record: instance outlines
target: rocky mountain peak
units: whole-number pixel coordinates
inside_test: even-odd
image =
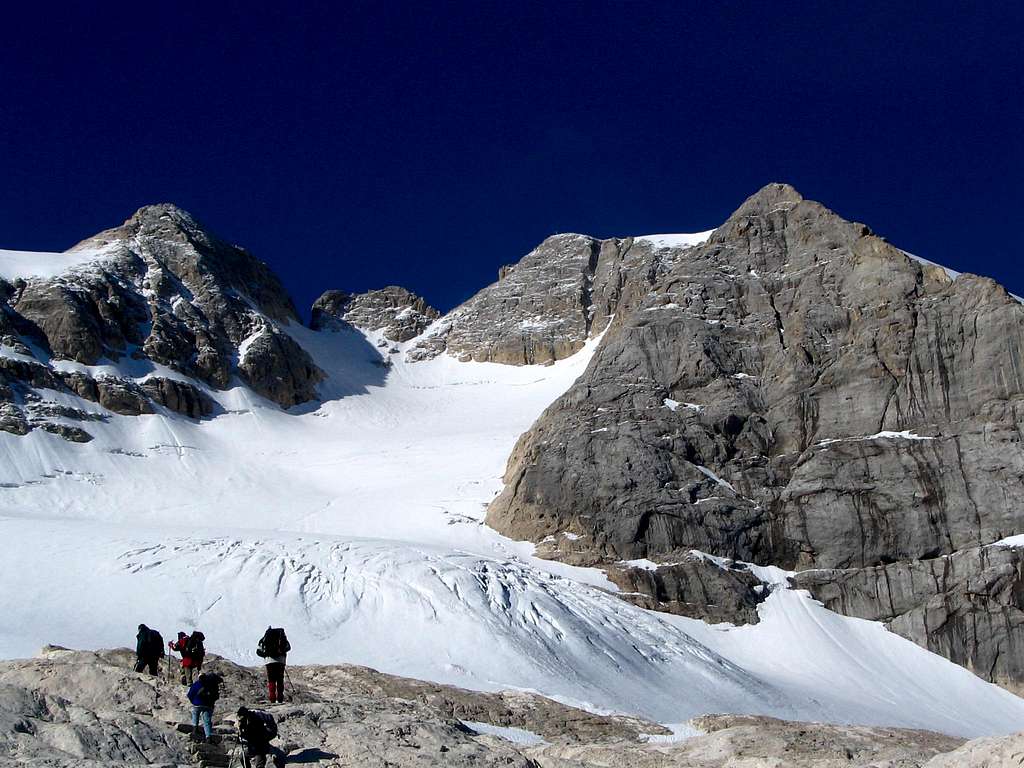
[[[791,184],[774,182],[764,186],[744,201],[732,216],[747,215],[754,215],[766,213],[779,206],[792,206],[804,201],[803,197]]]
[[[218,238],[203,226],[192,214],[172,203],[149,204],[140,208],[120,225],[103,231],[86,239],[74,246],[71,250],[107,245],[140,237],[182,242],[193,242],[203,248],[211,248],[219,244]]]
[[[127,356],[169,367],[214,388],[225,388],[236,374],[258,393],[286,407],[316,398],[316,385],[324,375],[284,328],[299,321],[293,303],[278,278],[263,261],[213,235],[187,212],[169,203],[142,207],[119,226],[82,241],[72,251],[95,249],[103,258],[80,261],[74,270],[23,281],[3,299],[1,335],[9,346],[30,350],[34,343],[53,359],[94,365],[106,359],[116,363]],[[151,410],[150,400],[192,416],[209,414],[210,406],[193,386],[152,383],[149,389],[127,378],[110,385],[88,376],[62,377],[45,357],[35,366],[23,361],[0,377],[7,390],[8,411],[22,408],[27,386],[45,386],[59,390],[67,388],[118,413],[142,413]]]
[[[644,558],[666,563],[651,574],[620,579],[630,591],[644,591],[668,609],[692,611],[694,590],[709,594],[705,576],[687,573],[684,559],[691,549],[739,560],[799,569],[836,569],[828,601],[868,618],[891,618],[893,628],[1004,685],[1024,680],[1024,654],[1004,654],[999,632],[964,629],[1004,622],[1024,627],[1024,613],[1009,595],[1021,585],[1019,559],[979,555],[979,550],[1021,529],[1020,414],[1024,405],[1024,308],[988,279],[965,275],[952,279],[940,268],[921,263],[787,185],[770,184],[751,197],[703,245],[676,251],[653,269],[632,300],[619,299],[615,317],[585,374],[522,436],[509,461],[505,489],[489,507],[487,522],[510,537],[538,542],[547,555],[579,564],[610,564]],[[953,579],[927,581],[916,562],[941,558],[938,570],[962,569]],[[908,597],[894,607],[897,582]],[[972,604],[965,595],[971,590],[986,597]],[[933,605],[945,606],[942,618],[930,614]]]

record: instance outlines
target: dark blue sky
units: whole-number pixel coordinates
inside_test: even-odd
[[[549,233],[572,230],[602,236],[700,230],[718,225],[745,197],[769,181],[785,181],[915,253],[958,269],[988,274],[1024,293],[1024,14],[1019,3],[716,3],[552,3],[307,3],[261,12],[239,3],[211,11],[185,3],[81,4],[75,10],[6,8],[0,59],[0,247],[56,251],[122,220],[146,202],[176,201],[226,238],[244,245],[279,271],[303,312],[322,290],[404,284],[445,310],[494,279],[499,265],[516,260]]]

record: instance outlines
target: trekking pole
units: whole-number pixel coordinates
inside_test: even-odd
[[[294,687],[291,680],[290,676],[287,671],[287,665],[284,668],[284,676],[286,680],[288,685],[288,689],[293,692],[293,699],[294,697]]]

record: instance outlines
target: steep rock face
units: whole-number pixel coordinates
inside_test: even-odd
[[[500,530],[535,539],[569,528],[592,538],[595,551],[622,558],[668,555],[683,546],[741,559],[809,567],[860,566],[976,546],[1013,532],[1024,486],[1003,481],[1021,476],[1024,458],[1016,440],[1024,309],[993,281],[967,276],[953,282],[940,269],[921,265],[875,236],[780,184],[755,194],[705,245],[687,251],[636,310],[616,321],[584,376],[523,436],[509,463],[504,493],[492,504],[488,520]]]
[[[994,281],[967,274],[954,279],[939,267],[922,263],[784,185],[770,185],[749,199],[705,244],[673,252],[669,267],[633,305],[622,305],[584,375],[520,439],[508,463],[505,489],[489,508],[487,522],[509,536],[536,541],[570,531],[578,543],[573,562],[610,563],[638,558],[675,562],[693,549],[721,556],[788,567],[857,569],[954,553],[1017,533],[1022,526],[1024,453],[1021,449],[1023,307]],[[662,600],[684,599],[700,585],[690,578]]]
[[[900,562],[864,569],[840,570],[815,570],[798,573],[792,580],[795,587],[808,590],[828,608],[847,615],[885,622],[889,629],[969,669],[984,678],[1021,694],[1024,690],[1024,568],[1024,550],[1012,547],[991,546],[969,549],[931,560]]]
[[[235,374],[260,394],[286,407],[315,398],[317,384],[324,376],[303,349],[286,334],[284,327],[299,320],[278,278],[264,264],[240,248],[228,244],[208,232],[187,213],[169,204],[143,207],[121,226],[87,239],[68,252],[70,267],[54,276],[20,279],[4,284],[0,341],[20,354],[32,356],[28,342],[34,342],[53,358],[93,365],[107,358],[116,362],[129,357],[164,365],[216,388],[227,387]],[[76,393],[120,413],[145,413],[151,409],[147,398],[192,417],[209,414],[211,407],[194,387],[155,382],[131,392],[118,391],[84,374],[66,384]],[[239,354],[243,345],[250,350],[246,357]]]
[[[501,269],[498,280],[447,315],[432,334],[423,339],[410,353],[412,359],[426,359],[446,351],[461,359],[519,365],[548,363],[573,355],[591,338],[602,332],[621,304],[633,302],[669,265],[665,259],[667,253],[648,242],[616,239],[601,240],[581,235],[567,234],[550,237],[515,265]]]
[[[408,341],[422,333],[441,314],[422,298],[399,286],[389,286],[382,289],[354,295],[335,290],[328,291],[321,295],[313,305],[311,326],[315,330],[335,328],[342,322],[366,331],[380,331],[386,340],[394,342]]]

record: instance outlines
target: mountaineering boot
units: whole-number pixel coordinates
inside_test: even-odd
[[[278,686],[276,681],[269,680],[268,683],[268,698],[270,703],[276,703],[278,700]]]

